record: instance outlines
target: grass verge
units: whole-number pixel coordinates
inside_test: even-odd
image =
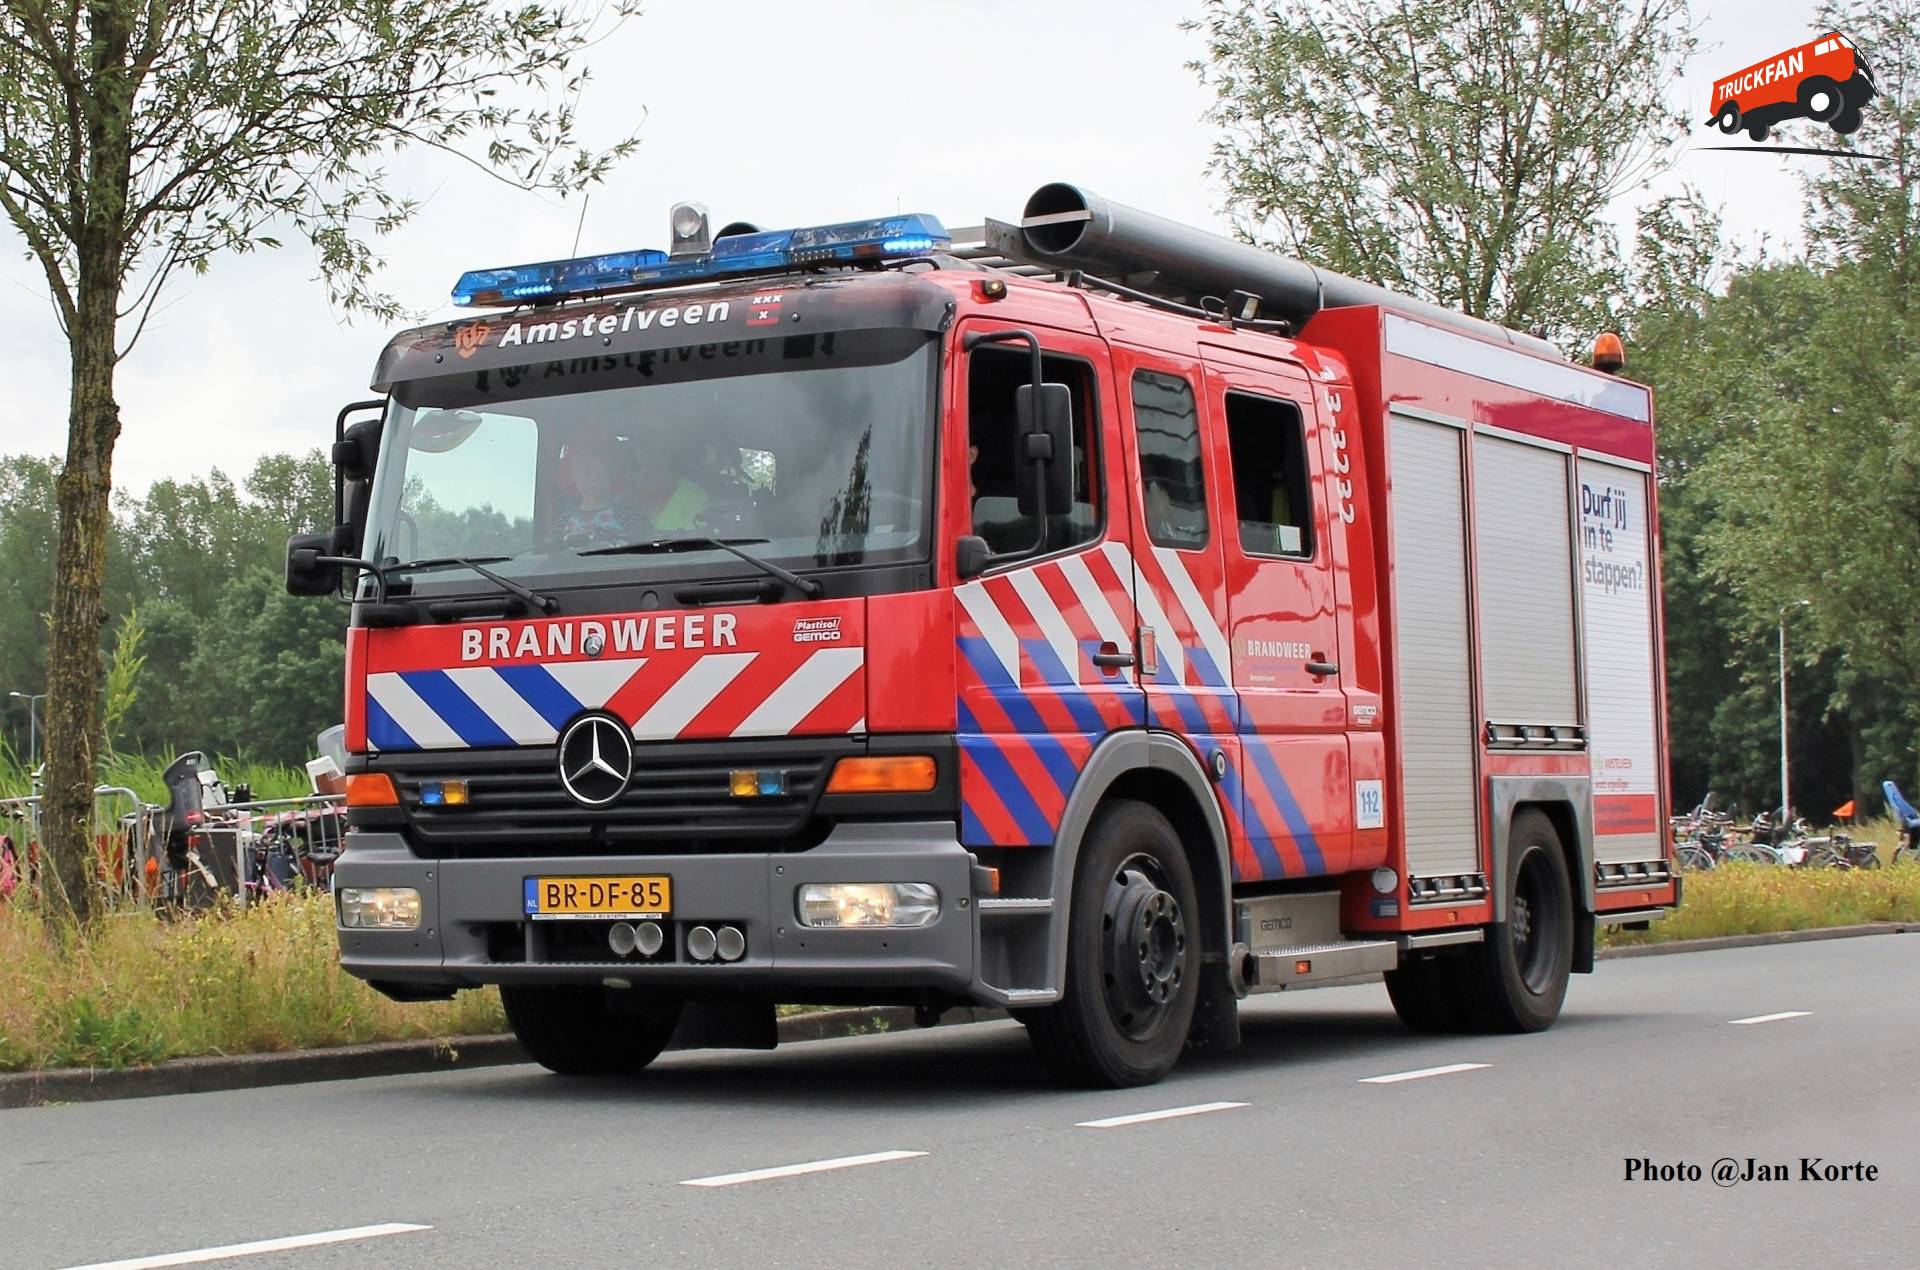
[[[1726,863],[1710,872],[1686,874],[1683,906],[1647,931],[1602,930],[1601,946],[1613,946],[1888,922],[1920,921],[1920,865],[1909,862],[1873,870],[1789,869],[1775,866]]]
[[[463,992],[451,1002],[401,1007],[339,970],[330,900],[323,895],[281,898],[196,919],[169,920],[139,908],[104,918],[79,931],[56,929],[24,905],[0,905],[0,1071],[85,1066],[128,1067],[188,1056],[270,1052],[386,1040],[494,1033],[505,1027],[496,992]]]

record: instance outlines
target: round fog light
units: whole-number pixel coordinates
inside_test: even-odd
[[[717,950],[717,938],[713,930],[704,926],[697,926],[688,931],[686,945],[689,958],[702,962],[712,960]]]
[[[624,922],[613,924],[609,932],[608,943],[614,954],[623,957],[631,955],[636,949],[636,934],[632,925]]]
[[[1371,883],[1376,892],[1383,894],[1393,894],[1399,886],[1399,877],[1395,870],[1385,867],[1374,870],[1371,876]]]
[[[717,932],[717,952],[721,960],[731,962],[739,960],[744,954],[746,946],[745,936],[738,928],[731,926],[724,926]]]
[[[651,957],[660,951],[664,943],[664,933],[660,925],[654,922],[645,922],[636,926],[636,946],[641,955]]]

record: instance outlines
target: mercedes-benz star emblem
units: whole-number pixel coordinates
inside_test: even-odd
[[[577,802],[589,807],[603,807],[615,801],[627,787],[632,775],[633,747],[630,733],[620,721],[608,715],[594,714],[581,717],[569,726],[561,738],[558,749],[559,776],[564,788]]]
[[[604,648],[604,638],[596,631],[586,633],[583,642],[583,650],[588,657],[598,658],[602,653]]]

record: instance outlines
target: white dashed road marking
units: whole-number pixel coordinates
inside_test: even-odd
[[[1729,1021],[1731,1025],[1747,1025],[1758,1024],[1810,1016],[1811,1012],[1805,1011],[1787,1011],[1737,1019]]]
[[[1390,1084],[1486,1068],[1491,1065],[1483,1063],[1460,1063],[1390,1074],[1360,1079],[1359,1083]]]
[[[380,1224],[213,1247],[196,1250],[91,1264],[71,1270],[140,1270],[196,1264],[232,1258],[369,1239],[383,1236],[431,1230],[431,1226],[405,1223]]]
[[[717,1175],[683,1181],[682,1185],[701,1187],[722,1187],[923,1157],[929,1153],[922,1151],[893,1150],[741,1172]]]
[[[1155,1121],[1185,1117],[1244,1107],[1250,1105],[1243,1102],[1211,1102],[1161,1110],[1124,1115],[1078,1123],[1076,1127],[1103,1129],[1120,1127]]]

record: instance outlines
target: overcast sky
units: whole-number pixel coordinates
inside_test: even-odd
[[[705,201],[718,224],[742,218],[772,229],[908,210],[932,211],[952,227],[1017,216],[1028,193],[1049,180],[1071,180],[1111,198],[1197,225],[1223,227],[1217,184],[1205,172],[1214,131],[1201,120],[1209,99],[1185,66],[1202,48],[1178,23],[1201,9],[1198,0],[898,0],[894,2],[647,0],[645,14],[593,53],[594,85],[579,112],[589,135],[605,141],[637,126],[642,146],[588,203],[579,253],[664,245],[666,210],[678,198]],[[293,241],[282,251],[218,260],[207,277],[179,276],[117,381],[124,428],[115,459],[115,485],[141,492],[156,478],[200,474],[217,465],[239,476],[262,454],[326,443],[337,406],[362,397],[387,329],[365,319],[348,326],[328,307],[309,248]],[[385,288],[426,317],[446,316],[449,288],[461,271],[570,254],[581,203],[515,193],[453,161],[406,157],[391,166],[396,187],[426,201],[416,221],[383,243]],[[0,422],[0,453],[64,451],[67,359],[39,274],[9,227],[0,230],[0,378],[10,391]],[[1693,149],[1655,186],[1617,209],[1624,224],[1634,203],[1689,182],[1722,208],[1740,240],[1796,244],[1800,202],[1793,164],[1820,161],[1762,158]],[[1690,121],[1705,119],[1711,80],[1807,39],[1814,5],[1784,0],[1696,0],[1703,46],[1680,91]],[[1719,133],[1695,128],[1693,146],[1721,142]]]

